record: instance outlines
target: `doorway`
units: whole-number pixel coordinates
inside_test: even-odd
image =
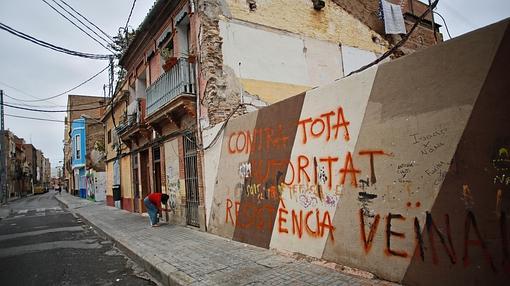
[[[141,198],[140,188],[139,183],[140,182],[138,173],[139,171],[138,157],[138,153],[132,155],[132,166],[133,190],[134,190],[133,197],[133,203],[134,201],[133,207],[133,211],[136,212],[140,212]]]
[[[161,183],[161,156],[160,147],[158,146],[153,148],[153,162],[154,182],[154,192],[160,193],[162,192]]]
[[[142,212],[146,212],[145,206],[141,203],[144,198],[150,193],[150,189],[149,180],[148,180],[150,172],[149,171],[149,167],[150,167],[148,158],[149,156],[149,152],[148,150],[144,150],[139,153],[140,155],[139,165],[138,165],[140,169],[139,173],[140,175],[139,179],[139,183],[141,187],[141,192],[139,202],[140,200],[140,205]]]
[[[188,225],[199,227],[199,217],[198,213],[199,201],[198,185],[197,164],[197,151],[196,138],[194,133],[188,132],[183,136],[184,154],[184,159],[186,200],[186,220]]]

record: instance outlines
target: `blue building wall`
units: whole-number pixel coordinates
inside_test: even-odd
[[[85,166],[86,160],[86,142],[85,137],[86,139],[85,128],[85,119],[81,118],[74,120],[71,124],[71,132],[72,144],[71,148],[72,152],[72,168],[74,169],[80,167]],[[78,142],[80,149],[78,155],[76,148]]]
[[[79,191],[80,197],[86,198],[86,174],[85,170],[86,160],[86,130],[85,126],[86,122],[84,118],[80,118],[75,120],[71,124],[71,139],[72,144],[71,148],[72,152],[72,166],[73,170],[78,170],[79,178],[76,183],[77,185],[76,187]]]

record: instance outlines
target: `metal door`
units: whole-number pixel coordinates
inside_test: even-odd
[[[188,225],[199,227],[198,211],[199,201],[198,185],[197,166],[197,148],[195,134],[190,131],[183,136],[184,154],[185,183],[186,197],[186,220]]]

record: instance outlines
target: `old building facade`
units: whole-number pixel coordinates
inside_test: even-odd
[[[49,181],[48,173],[44,176],[45,172],[51,168],[48,158],[45,157],[42,151],[37,149],[31,144],[26,144],[24,139],[17,136],[9,130],[5,130],[0,133],[0,139],[5,147],[2,153],[2,158],[6,161],[2,162],[2,166],[5,166],[6,190],[0,195],[0,200],[18,198],[34,192],[34,187],[43,192]],[[39,179],[37,176],[39,171]]]
[[[105,98],[96,96],[72,95],[68,95],[67,106],[68,111],[65,119],[64,136],[64,166],[63,170],[64,184],[70,193],[75,195],[79,195],[79,185],[72,166],[73,151],[72,146],[72,138],[71,134],[73,121],[83,116],[87,120],[95,124],[99,121],[100,117],[104,114]],[[88,140],[84,136],[83,140]]]
[[[211,0],[183,1],[157,1],[149,12],[119,63],[127,74],[102,120],[106,125],[105,136],[107,156],[107,203],[135,212],[144,212],[142,198],[152,192],[164,192],[170,195],[171,219],[175,222],[199,227],[205,231],[207,225],[206,206],[212,201],[212,197],[206,197],[203,183],[211,175],[204,171],[203,152],[214,147],[223,122],[237,116],[280,101],[318,86],[330,83],[371,62],[387,50],[399,38],[384,34],[373,0],[368,4],[362,1],[327,1],[289,0],[259,1]],[[418,1],[401,1],[407,27],[414,22],[426,6]],[[428,38],[415,45],[405,46],[401,53],[409,53],[421,47],[435,44]],[[422,25],[423,33],[433,34],[432,26]],[[365,9],[370,9],[369,17],[362,16]]]

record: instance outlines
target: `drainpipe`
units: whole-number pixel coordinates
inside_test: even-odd
[[[202,135],[202,130],[200,121],[201,111],[200,91],[199,76],[199,64],[200,58],[199,54],[200,50],[200,43],[198,37],[200,27],[198,27],[198,31],[196,31],[195,42],[196,40],[196,59],[194,65],[193,63],[194,69],[195,84],[196,94],[196,107],[197,141],[197,165],[199,173],[198,180],[198,186],[201,186],[201,190],[199,187],[199,202],[201,196],[200,191],[202,192],[203,204],[204,215],[203,216],[203,226],[201,223],[201,229],[205,232],[207,232],[207,227],[205,199],[205,186],[203,178],[204,162],[204,155]],[[196,10],[194,0],[190,0],[190,12],[195,14]],[[196,24],[196,18],[195,21]],[[200,209],[200,203],[199,206]]]

